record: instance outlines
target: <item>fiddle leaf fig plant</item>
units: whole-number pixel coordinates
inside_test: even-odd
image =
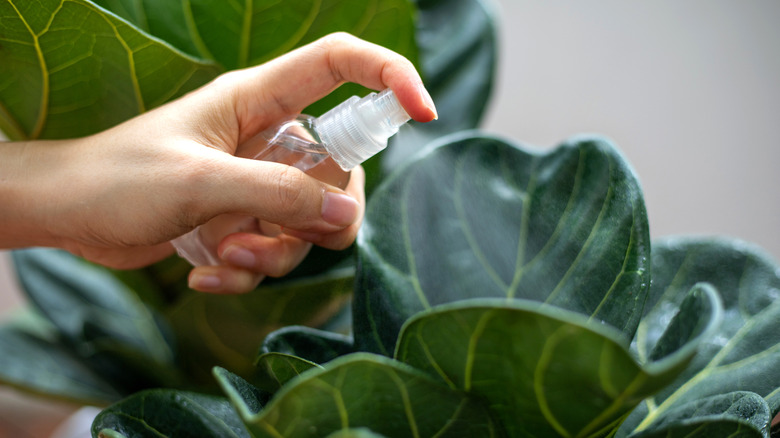
[[[608,139],[579,136],[549,151],[538,151],[474,132],[448,136],[391,175],[372,195],[358,242],[358,263],[352,312],[353,332],[350,337],[304,327],[287,327],[269,335],[261,346],[254,375],[244,378],[224,368],[214,368],[214,377],[245,427],[241,437],[369,436],[650,437],[769,437],[771,420],[780,410],[780,314],[780,266],[755,247],[733,240],[685,237],[648,242],[648,225],[640,188],[633,171]],[[183,433],[193,428],[138,411],[138,400],[156,392],[142,392],[104,410],[92,424],[95,436],[124,436],[118,417],[141,428],[133,433]]]
[[[54,249],[28,249],[13,253],[17,274],[34,310],[0,327],[0,381],[32,392],[106,407],[92,424],[92,436],[109,438],[155,436],[244,437],[703,437],[770,437],[780,401],[780,266],[753,245],[723,238],[683,237],[651,241],[642,191],[633,169],[609,140],[594,136],[575,137],[550,150],[539,150],[474,131],[488,99],[495,62],[493,18],[482,0],[333,0],[226,2],[219,0],[0,0],[0,128],[12,140],[75,137],[100,131],[194,89],[223,72],[264,62],[333,31],[346,31],[393,49],[415,62],[440,109],[441,121],[402,129],[388,151],[367,163],[369,203],[354,252],[315,252],[288,279],[266,282],[251,294],[237,297],[207,296],[186,289],[187,264],[173,258],[138,271],[111,271]],[[348,85],[306,110],[315,115],[363,89]]]

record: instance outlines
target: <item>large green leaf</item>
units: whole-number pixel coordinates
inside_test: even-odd
[[[100,131],[185,93],[215,77],[222,70],[214,65],[188,56],[160,40],[151,37],[124,21],[86,0],[42,0],[36,1],[0,0],[0,60],[0,126],[12,140],[47,138],[64,138],[80,136]]]
[[[640,365],[629,354],[627,342],[621,332],[609,326],[595,323],[583,315],[533,301],[487,299],[467,301],[441,306],[414,316],[404,327],[396,351],[396,358],[439,378],[452,388],[462,390],[489,406],[507,434],[513,437],[548,437],[552,436],[583,437],[607,436],[640,401],[662,388],[679,375],[696,352],[696,347],[720,323],[720,307],[715,291],[703,284],[692,290],[680,315],[676,317],[665,338],[674,348],[656,362]]]
[[[135,293],[111,275],[106,269],[95,266],[63,251],[48,249],[15,250],[12,255],[21,286],[29,299],[54,325],[68,346],[90,366],[97,370],[118,387],[130,390],[161,384],[175,384],[173,341],[170,337],[168,327],[155,312],[143,303]]]
[[[216,61],[227,69],[241,68],[262,63],[333,32],[344,31],[390,48],[416,60],[416,48],[414,43],[413,6],[406,0],[301,0],[293,2],[262,0],[228,3],[221,0],[179,0],[162,2],[154,0],[96,0],[96,2],[135,24],[139,28],[169,42],[192,55]]]
[[[104,410],[97,416],[92,425],[92,433],[94,437],[117,438],[161,437],[236,438],[250,438],[240,418],[226,398],[203,395],[196,393],[159,389],[140,392]]]
[[[56,337],[46,337],[15,326],[2,326],[0,330],[0,382],[33,392],[68,400],[91,404],[104,404],[120,399],[121,392],[102,376],[86,365],[82,359],[71,350],[63,345]]]
[[[185,15],[185,6],[188,2],[184,0],[165,1],[153,0],[91,0],[96,4],[116,14],[134,25],[141,30],[154,36],[195,57],[207,59],[207,54],[198,50],[198,45],[202,43],[191,33],[191,16]]]
[[[368,428],[375,433],[389,437],[496,436],[496,430],[492,420],[479,404],[462,393],[452,389],[405,365],[387,358],[358,352],[335,360],[321,368],[311,369],[289,383],[258,413],[252,414],[242,394],[247,393],[243,384],[235,390],[229,389],[232,379],[222,379],[223,385],[228,385],[228,394],[254,437],[293,438],[297,437],[324,436],[344,429]]]
[[[694,405],[702,400],[739,391],[750,391],[764,398],[772,418],[780,411],[780,301],[780,266],[760,249],[743,242],[718,238],[670,238],[653,243],[653,281],[644,317],[637,332],[634,347],[639,357],[649,357],[663,328],[679,306],[682,292],[692,284],[703,281],[710,282],[719,292],[724,302],[724,321],[713,338],[703,345],[689,368],[671,385],[648,400],[630,416],[619,435],[626,436],[632,431],[640,432],[663,429],[673,433],[679,428],[687,427],[685,423],[668,419],[679,420],[677,413],[685,406]],[[720,418],[726,409],[718,405],[710,410],[703,408],[697,410],[697,416],[712,421]]]
[[[355,339],[358,349],[390,354],[401,326],[411,315],[439,304],[478,297],[523,298],[568,309],[616,327],[631,339],[640,318],[649,282],[649,245],[647,220],[641,191],[632,170],[608,141],[598,138],[577,138],[547,153],[526,151],[498,139],[468,133],[442,139],[442,144],[392,175],[374,194],[368,203],[365,221],[358,238],[359,270],[354,309]]]
[[[161,2],[154,0],[98,0],[97,2],[129,20],[142,29],[195,56],[213,60],[228,70],[260,64],[331,33],[346,32],[396,51],[416,63],[418,52],[414,37],[414,6],[407,0],[303,0],[283,2],[266,0],[228,3],[222,0],[178,0],[170,2]],[[305,112],[314,115],[319,115],[351,96],[366,94],[368,90],[354,84],[348,84],[339,88],[326,98],[310,106]]]

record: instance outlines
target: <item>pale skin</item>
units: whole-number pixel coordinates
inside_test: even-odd
[[[195,267],[189,275],[190,287],[204,292],[239,293],[250,291],[266,276],[281,277],[299,265],[313,244],[332,249],[344,249],[353,243],[362,221],[365,203],[363,169],[353,169],[349,185],[342,191],[283,164],[237,158],[233,154],[242,142],[280,120],[291,117],[346,82],[355,82],[375,90],[391,88],[412,119],[425,123],[437,117],[435,107],[412,63],[398,54],[346,34],[332,34],[257,67],[230,72],[183,97],[93,136],[69,140],[0,143],[0,248],[18,248],[35,246],[58,247],[102,265],[123,269],[140,268],[173,254],[170,240],[224,212],[250,215],[281,228],[282,233],[272,237],[240,232],[222,239],[218,249],[223,265]]]

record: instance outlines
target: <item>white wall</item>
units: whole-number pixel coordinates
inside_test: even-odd
[[[724,0],[656,0],[643,2],[562,0],[545,1],[499,0],[497,4],[501,41],[498,83],[483,128],[527,144],[549,148],[574,133],[600,133],[614,140],[637,171],[644,189],[652,238],[672,234],[718,234],[738,237],[758,244],[780,260],[780,174],[780,25],[780,2],[773,0],[728,1]]]

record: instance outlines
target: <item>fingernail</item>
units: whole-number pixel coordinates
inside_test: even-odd
[[[433,120],[438,120],[438,114],[433,100],[423,83],[421,83],[417,86],[422,97],[426,107],[430,110],[433,115]]]
[[[239,267],[248,268],[254,268],[256,261],[256,255],[247,249],[233,245],[235,246],[230,246],[223,251],[221,258],[231,264]]]
[[[359,213],[359,204],[355,199],[347,195],[329,191],[325,191],[322,207],[321,215],[323,220],[333,225],[344,227],[351,225],[356,221]]]
[[[222,281],[219,277],[212,275],[194,274],[190,276],[188,283],[190,288],[198,290],[204,290],[217,289],[222,285]]]

